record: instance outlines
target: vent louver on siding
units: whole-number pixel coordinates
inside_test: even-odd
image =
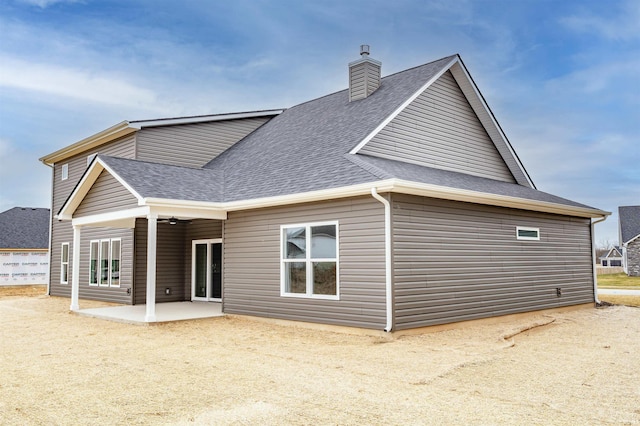
[[[380,86],[381,76],[381,62],[369,58],[369,45],[361,45],[361,59],[353,62],[349,63],[349,102],[366,98],[372,94]]]

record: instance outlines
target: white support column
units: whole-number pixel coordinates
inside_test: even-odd
[[[73,226],[73,236],[72,259],[72,269],[71,273],[72,277],[71,300],[70,311],[79,311],[79,280],[80,258],[80,253],[81,227],[77,226]]]
[[[147,218],[148,220],[147,256],[147,269],[146,304],[146,309],[145,322],[152,322],[156,321],[155,307],[156,295],[156,268],[157,246],[157,214],[149,214]]]

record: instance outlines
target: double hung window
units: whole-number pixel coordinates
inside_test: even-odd
[[[89,285],[120,287],[120,269],[121,241],[118,239],[105,239],[103,240],[93,240],[90,244],[90,260]]]
[[[339,295],[338,258],[338,223],[334,222],[281,226],[282,253],[281,262],[281,294],[286,296],[337,299]]]

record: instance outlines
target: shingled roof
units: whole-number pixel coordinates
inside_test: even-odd
[[[621,206],[618,208],[619,216],[619,221],[621,236],[621,244],[625,243],[634,238],[640,235],[640,206]]]
[[[0,249],[47,249],[49,245],[49,232],[50,210],[46,208],[15,207],[4,212],[0,213]]]
[[[354,149],[410,99],[460,59],[456,54],[429,63],[384,77],[379,88],[367,98],[350,102],[348,89],[300,104],[283,111],[208,163],[201,169],[160,164],[102,156],[97,157],[101,163],[124,180],[140,199],[159,199],[217,203],[242,203],[253,200],[288,197],[288,202],[301,202],[298,195],[330,191],[394,180],[390,185],[412,183],[437,186],[437,193],[446,198],[447,188],[466,192],[464,201],[491,203],[495,202],[487,199],[482,202],[480,195],[488,194],[498,198],[525,200],[521,207],[541,211],[554,211],[549,205],[563,206],[564,210],[573,212],[585,208],[581,213],[593,217],[609,214],[597,209],[540,191],[525,184],[511,183],[355,153]],[[226,209],[229,205],[218,204],[217,208]],[[545,209],[536,206],[547,203]],[[523,169],[516,172],[526,174]]]

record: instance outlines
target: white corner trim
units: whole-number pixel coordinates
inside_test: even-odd
[[[457,62],[460,62],[457,55],[435,75],[430,79],[426,83],[404,102],[384,120],[370,133],[348,153],[352,154],[356,154],[391,121],[420,95],[431,85],[447,71]]]

